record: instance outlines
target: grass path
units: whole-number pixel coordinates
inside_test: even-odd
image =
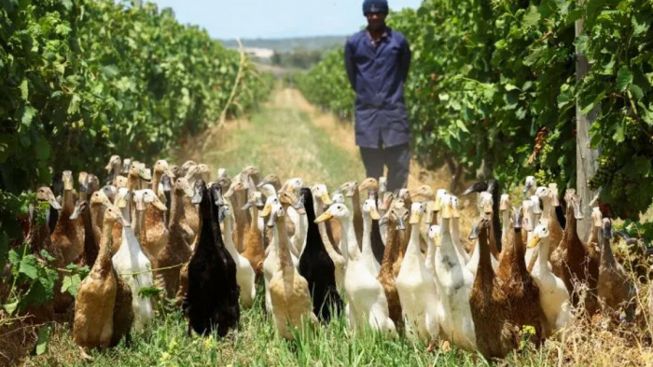
[[[307,182],[324,182],[331,188],[351,178],[361,177],[365,174],[357,151],[352,151],[349,141],[339,141],[344,138],[346,127],[338,127],[328,123],[317,124],[314,118],[318,113],[309,106],[299,92],[293,89],[279,88],[274,93],[270,101],[248,120],[239,120],[225,127],[215,127],[204,136],[202,144],[187,142],[180,153],[182,157],[195,159],[209,164],[215,173],[219,167],[224,167],[232,175],[248,165],[256,165],[265,173],[274,172],[285,178],[300,176]]]

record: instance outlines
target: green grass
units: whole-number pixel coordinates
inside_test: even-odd
[[[203,155],[203,161],[215,168],[224,167],[231,176],[246,166],[253,164],[260,168],[264,175],[270,173],[278,174],[283,179],[294,177],[303,177],[305,182],[309,184],[321,182],[332,188],[348,180],[364,178],[364,170],[359,156],[351,153],[333,142],[329,133],[312,123],[309,114],[293,107],[291,102],[267,106],[251,117],[250,122],[243,123],[238,127],[225,129],[225,136],[217,136],[214,142],[209,142]]]
[[[420,343],[415,344],[402,337],[387,338],[369,331],[353,335],[346,325],[344,318],[339,318],[326,325],[312,328],[308,327],[302,332],[296,331],[294,341],[287,341],[278,337],[275,332],[272,320],[267,317],[262,304],[263,296],[261,286],[254,308],[242,311],[239,330],[232,332],[224,338],[215,337],[187,336],[187,323],[177,311],[158,315],[144,333],[133,335],[131,346],[122,344],[115,348],[103,351],[92,351],[93,362],[85,362],[73,341],[67,325],[59,325],[46,354],[28,360],[26,365],[43,366],[69,366],[88,365],[113,367],[120,366],[212,366],[219,365],[230,366],[390,366],[454,366],[475,365],[477,358],[472,354],[456,351],[446,353],[435,351],[430,353],[426,351],[426,346]]]

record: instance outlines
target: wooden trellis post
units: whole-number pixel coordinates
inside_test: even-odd
[[[581,107],[577,101],[576,106],[576,165],[577,194],[581,200],[581,208],[585,219],[578,222],[578,234],[582,240],[586,240],[592,225],[591,218],[591,209],[589,206],[590,201],[594,198],[596,192],[591,190],[589,186],[589,181],[597,171],[598,150],[590,148],[589,128],[598,114],[599,110],[596,106],[588,115],[583,114]],[[577,44],[576,47],[576,82],[579,83],[585,76],[589,69],[589,64],[587,58],[582,53]],[[576,40],[583,33],[584,19],[582,18],[575,22],[575,32]],[[584,1],[580,0],[577,5],[582,6]]]

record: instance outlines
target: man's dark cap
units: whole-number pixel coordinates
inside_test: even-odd
[[[385,0],[364,0],[363,5],[363,15],[367,15],[370,13],[381,13],[387,15],[389,11],[388,2]]]

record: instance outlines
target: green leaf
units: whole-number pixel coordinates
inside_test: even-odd
[[[10,242],[8,235],[3,231],[1,232],[0,233],[0,269],[4,269],[5,264],[8,259],[9,245],[9,240]]]
[[[640,100],[644,97],[644,93],[640,87],[635,84],[631,84],[629,87],[629,89],[632,94],[635,98],[636,100]]]
[[[519,88],[512,84],[508,83],[504,86],[506,90],[507,91],[509,92],[515,90],[519,90]]]
[[[21,120],[22,125],[23,125],[27,128],[29,128],[31,124],[33,119],[37,112],[36,109],[31,106],[28,105],[24,107],[23,114]]]
[[[79,107],[81,99],[79,95],[77,94],[73,94],[69,104],[68,106],[67,113],[70,115],[74,114],[79,112]]]
[[[28,255],[21,259],[19,269],[19,273],[23,274],[30,278],[34,280],[38,278],[38,266],[39,268],[38,262],[35,256],[31,255]]]
[[[616,84],[616,88],[621,92],[625,91],[628,86],[633,82],[633,75],[632,73],[627,66],[623,65],[619,70],[617,74]]]
[[[36,355],[41,355],[47,351],[48,343],[50,339],[51,327],[48,325],[41,327],[38,331],[38,336],[36,344],[35,351]]]
[[[3,305],[3,309],[10,315],[13,315],[16,310],[18,307],[19,302],[17,299],[16,301],[9,303]]]
[[[456,120],[456,125],[458,128],[466,133],[468,133],[470,132],[462,120]]]
[[[528,29],[537,25],[541,18],[540,13],[537,7],[533,5],[531,5],[531,6],[523,18],[523,27]]]
[[[27,101],[29,96],[29,89],[28,80],[26,79],[24,79],[21,83],[19,87],[21,93],[21,97],[23,101]]]
[[[623,124],[618,124],[615,129],[615,131],[613,135],[613,138],[617,144],[622,143],[625,139],[625,131]]]
[[[82,280],[79,274],[74,274],[71,276],[69,275],[65,276],[62,283],[61,292],[67,292],[73,296],[74,298],[76,295]]]
[[[8,258],[13,267],[18,267],[18,266],[20,262],[20,255],[13,249],[9,251]]]

